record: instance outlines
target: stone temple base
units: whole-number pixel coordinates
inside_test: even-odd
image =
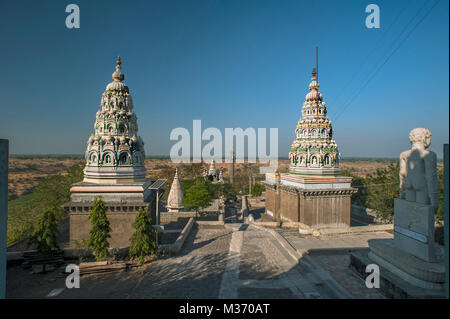
[[[380,290],[386,297],[391,298],[405,299],[418,298],[445,298],[445,290],[437,289],[430,289],[422,288],[412,284],[410,281],[404,279],[395,272],[395,268],[387,263],[383,262],[380,263],[376,262],[369,257],[367,252],[360,251],[351,253],[350,258],[350,263],[349,267],[359,274],[364,281],[369,274],[366,270],[367,265],[376,263],[379,267],[380,273]]]
[[[352,177],[336,176],[307,176],[292,174],[281,174],[279,184],[274,173],[267,173],[265,182],[266,188],[266,213],[278,221],[282,221],[299,222],[314,228],[345,227],[350,227],[351,201],[351,195],[358,190],[351,187]]]
[[[385,286],[390,287],[387,291],[391,293],[395,291],[400,292],[400,296],[425,297],[443,297],[445,293],[445,266],[443,260],[443,248],[434,242],[434,213],[431,206],[396,198],[394,202],[394,239],[374,239],[369,241],[368,263],[375,264],[380,267],[380,275],[383,279]],[[352,256],[352,262],[357,263],[364,260],[356,256]]]
[[[425,289],[440,290],[444,291],[445,275],[445,266],[443,262],[431,262],[425,261],[396,247],[393,239],[375,239],[373,240],[369,240],[370,251],[368,257],[376,264],[388,270],[395,275],[415,286]]]
[[[139,182],[123,184],[98,184],[82,182],[74,184],[71,190],[71,201],[63,206],[69,213],[70,231],[70,248],[81,248],[82,241],[88,238],[91,227],[89,216],[94,199],[101,198],[105,203],[107,217],[110,223],[111,231],[111,237],[109,241],[111,248],[121,248],[129,246],[129,239],[134,232],[132,225],[139,209],[149,209],[153,223],[156,219],[156,207],[155,194],[148,188],[151,183],[150,179],[143,182]]]

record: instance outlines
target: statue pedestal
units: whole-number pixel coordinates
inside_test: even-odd
[[[434,238],[434,213],[431,206],[396,198],[394,200],[394,242],[396,247],[427,262],[434,262],[438,261],[434,249],[435,245]]]
[[[366,264],[372,263],[380,266],[381,288],[389,295],[394,291],[401,291],[400,297],[442,297],[444,292],[445,274],[445,266],[443,262],[443,249],[434,240],[434,214],[431,206],[421,204],[400,199],[395,199],[394,210],[394,239],[377,239],[369,240],[370,251],[367,259],[357,254],[352,254],[351,267],[360,269],[361,274],[362,267],[357,265],[362,263]],[[390,297],[399,297],[395,294]]]

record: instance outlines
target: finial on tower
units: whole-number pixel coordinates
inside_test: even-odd
[[[124,75],[121,71],[121,67],[122,61],[121,63],[120,55],[118,55],[116,62],[116,69],[114,73],[112,75],[112,79],[113,77],[114,81],[123,81],[124,79]]]
[[[316,78],[318,81],[318,47],[316,47],[316,73],[317,71],[316,75],[317,74]]]

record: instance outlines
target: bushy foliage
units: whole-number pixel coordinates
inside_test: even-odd
[[[91,228],[87,242],[87,246],[92,249],[93,252],[96,259],[99,260],[106,258],[110,255],[108,250],[109,246],[108,238],[111,238],[110,233],[111,231],[109,222],[106,215],[106,208],[104,202],[100,199],[96,199],[93,203],[93,207],[90,213],[89,218],[91,222]]]
[[[58,242],[57,238],[59,234],[58,225],[57,219],[53,210],[49,208],[45,210],[39,218],[37,225],[33,233],[30,237],[29,241],[29,245],[36,245],[37,251],[44,255],[50,255],[53,248],[59,248]]]
[[[58,222],[67,215],[60,206],[70,200],[70,188],[73,183],[83,180],[83,173],[84,163],[80,163],[69,168],[66,174],[56,174],[51,176],[39,184],[32,193],[10,201],[8,203],[8,228],[7,241],[8,245],[25,238],[32,234],[35,224],[37,224],[41,213],[50,207],[55,215]]]
[[[192,209],[197,212],[201,209],[209,206],[212,201],[212,197],[208,189],[206,182],[201,179],[196,179],[192,185],[186,190],[185,196],[183,200],[183,204],[186,209]]]
[[[156,229],[152,226],[151,222],[151,218],[148,209],[145,210],[139,209],[138,213],[136,216],[135,222],[133,223],[133,227],[135,231],[130,239],[131,243],[129,253],[130,257],[138,257],[140,266],[144,263],[145,257],[157,251],[157,233]]]
[[[377,213],[378,217],[387,222],[391,222],[393,219],[394,207],[394,198],[399,198],[399,165],[391,163],[386,169],[377,169],[376,173],[367,175],[366,177],[360,177],[353,175],[347,171],[341,171],[341,175],[351,176],[353,177],[352,186],[358,189],[358,192],[352,196],[352,204],[354,204],[374,209]],[[439,208],[435,218],[438,220],[443,220],[443,168],[439,166],[438,171]]]
[[[260,184],[260,183],[256,183],[252,186],[251,193],[254,196],[261,196],[262,194],[263,189],[264,189],[263,185]]]
[[[366,199],[367,206],[376,210],[380,218],[386,221],[392,221],[394,208],[394,198],[399,198],[399,168],[398,164],[391,164],[385,169],[377,169],[376,173],[368,175],[365,180],[365,187],[367,192]]]

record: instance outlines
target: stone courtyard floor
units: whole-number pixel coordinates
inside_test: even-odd
[[[293,230],[276,229],[289,243],[299,251],[303,251],[305,256],[296,261],[273,235],[264,229],[250,225],[236,223],[223,226],[212,226],[196,225],[187,239],[180,255],[160,258],[146,265],[122,272],[81,276],[80,289],[65,289],[65,276],[62,272],[64,268],[45,274],[33,274],[17,265],[7,269],[7,298],[181,298],[185,299],[206,298],[245,298],[252,299],[265,298],[269,299],[284,298],[384,298],[376,291],[365,287],[365,282],[348,268],[350,250],[367,248],[367,240],[371,238],[390,238],[388,233],[370,233],[359,235],[318,238],[300,235]]]

